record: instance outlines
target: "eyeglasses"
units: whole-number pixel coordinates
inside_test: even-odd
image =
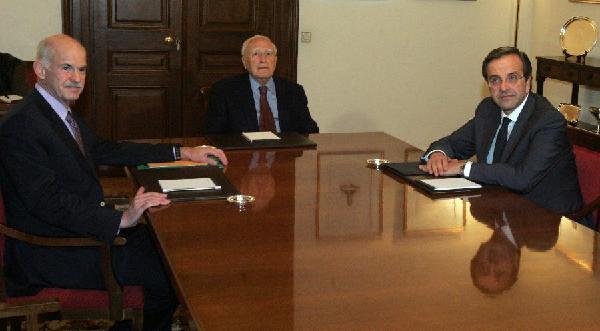
[[[510,73],[503,81],[503,79],[497,76],[490,77],[487,81],[489,86],[493,88],[498,87],[501,85],[504,80],[508,85],[513,85],[515,84],[521,79],[525,77],[523,75],[519,75],[515,73]]]
[[[261,50],[263,49],[254,49],[250,54],[252,58],[261,57],[272,58],[277,56],[275,51],[271,49]]]

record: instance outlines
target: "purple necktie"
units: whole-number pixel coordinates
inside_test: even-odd
[[[83,155],[84,154],[85,156],[85,152],[83,143],[81,135],[78,124],[77,123],[73,117],[71,113],[71,111],[68,111],[65,119],[69,126],[73,135],[73,137],[76,141]]]

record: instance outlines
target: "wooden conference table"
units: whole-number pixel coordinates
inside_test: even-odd
[[[486,190],[468,197],[431,198],[396,178],[365,166],[366,158],[385,158],[395,162],[417,159],[419,152],[404,142],[383,133],[355,134],[317,134],[309,137],[319,145],[316,149],[294,150],[270,150],[270,169],[248,170],[254,151],[228,152],[230,164],[226,170],[227,177],[244,193],[254,195],[258,200],[254,207],[242,210],[222,200],[172,203],[168,208],[151,210],[147,215],[172,276],[174,283],[198,328],[204,330],[326,330],[489,329],[600,329],[600,266],[598,262],[598,234],[582,226],[538,207],[518,195],[499,190]],[[510,224],[510,231],[498,225],[503,219]]]

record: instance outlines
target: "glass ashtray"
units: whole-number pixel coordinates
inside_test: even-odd
[[[232,195],[226,198],[229,203],[236,204],[241,207],[245,206],[254,202],[256,197],[249,195],[237,194],[239,195]]]
[[[367,167],[378,169],[379,169],[380,166],[384,164],[389,163],[389,160],[385,159],[373,158],[374,159],[369,159],[365,162],[367,162]]]

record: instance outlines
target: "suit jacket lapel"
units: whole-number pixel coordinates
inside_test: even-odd
[[[482,155],[478,155],[478,160],[482,160],[479,162],[486,162],[487,156],[491,147],[492,142],[497,129],[500,123],[501,114],[501,110],[495,105],[493,111],[489,114],[489,119],[484,122],[484,133],[482,143],[483,148],[481,149]]]
[[[290,115],[286,108],[291,103],[288,99],[289,94],[286,88],[286,85],[282,83],[280,79],[274,76],[275,87],[276,87],[277,104],[278,118],[280,131],[284,132],[288,131],[291,126],[290,123]]]
[[[64,143],[67,148],[72,152],[81,166],[91,172],[95,177],[96,175],[93,164],[83,155],[77,143],[66,126],[39,92],[35,91],[35,94],[37,98],[36,102],[41,113],[48,121],[52,129],[56,134]],[[85,139],[84,144],[85,146]]]
[[[238,91],[238,96],[241,100],[237,104],[241,105],[242,107],[241,111],[245,121],[249,125],[245,126],[249,128],[253,131],[258,131],[258,124],[257,115],[253,93],[249,79],[249,74],[240,75],[240,88]]]
[[[533,113],[534,107],[534,97],[530,94],[515,124],[514,125],[500,160],[503,162],[507,160],[524,134],[529,123],[529,119]]]

